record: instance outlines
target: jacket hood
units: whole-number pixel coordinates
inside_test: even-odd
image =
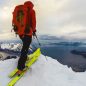
[[[24,4],[25,7],[28,8],[32,9],[34,6],[32,2],[30,1],[26,1]]]

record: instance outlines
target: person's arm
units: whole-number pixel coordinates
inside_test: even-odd
[[[33,35],[35,35],[36,29],[36,15],[34,9],[32,12],[32,22],[31,22],[32,24],[31,27],[32,25]]]

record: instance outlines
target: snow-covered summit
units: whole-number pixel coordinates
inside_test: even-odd
[[[21,50],[22,44],[18,43],[5,43],[1,44],[1,49],[5,49],[17,51]]]
[[[66,68],[68,67],[61,64],[56,60],[52,59],[51,57],[47,57],[45,58],[45,56],[41,55],[38,60],[38,61],[34,63],[31,67],[31,69],[27,71],[25,75],[17,82],[15,86],[86,86],[86,72],[82,73],[76,73],[71,70],[71,68]],[[8,75],[15,67],[16,69],[18,58],[17,59],[13,59],[2,61],[0,61],[0,86],[7,86],[7,83],[11,80],[8,77]],[[47,58],[47,61],[46,59]]]

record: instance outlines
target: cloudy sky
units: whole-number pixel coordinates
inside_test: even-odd
[[[86,37],[86,0],[31,0],[34,4],[35,5],[34,8],[36,10],[37,24],[37,33],[38,35],[43,34],[48,34],[60,37],[63,37],[69,39],[85,39]],[[12,17],[12,13],[15,6],[19,4],[23,4],[23,3],[28,0],[0,0],[0,39],[9,39],[16,38],[14,33],[12,32],[11,34],[12,24],[11,26]]]

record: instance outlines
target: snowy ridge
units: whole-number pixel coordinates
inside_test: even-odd
[[[61,64],[56,60],[52,59],[51,57],[47,57],[47,61],[44,55],[41,55],[37,62],[36,62],[32,65],[30,70],[28,70],[26,74],[17,82],[15,86],[86,86],[86,72],[82,73],[76,73],[71,70],[71,68],[66,68],[68,67]],[[7,83],[11,80],[8,78],[8,74],[11,72],[9,71],[12,71],[15,67],[16,69],[18,58],[17,59],[13,59],[2,61],[0,61],[0,86],[7,86]]]
[[[17,51],[21,50],[22,45],[19,43],[5,43],[1,44],[1,49],[5,49]]]

